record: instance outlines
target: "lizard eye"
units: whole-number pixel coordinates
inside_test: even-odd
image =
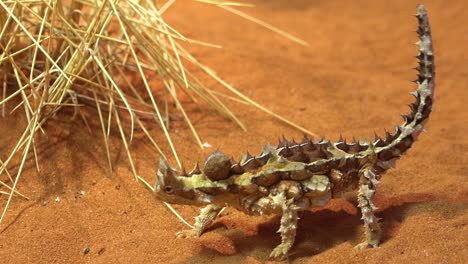
[[[172,186],[168,186],[170,185],[164,187],[164,191],[169,194],[172,194],[174,190],[173,190]]]

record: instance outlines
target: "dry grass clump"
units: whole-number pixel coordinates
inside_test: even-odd
[[[74,115],[82,117],[86,125],[87,121],[83,111],[83,105],[91,106],[96,109],[109,167],[112,168],[109,140],[111,127],[116,126],[125,148],[133,174],[137,176],[131,153],[129,149],[135,129],[141,130],[157,151],[164,155],[155,140],[148,131],[148,118],[160,127],[179,165],[176,149],[168,132],[171,111],[179,111],[201,148],[202,142],[179,98],[181,92],[196,102],[203,101],[245,129],[242,123],[231,110],[226,107],[221,98],[230,98],[203,85],[184,65],[192,64],[219,83],[240,101],[254,106],[306,132],[310,133],[266,109],[242,94],[204,66],[181,46],[181,42],[212,46],[217,46],[187,38],[168,25],[161,16],[175,0],[169,0],[158,9],[153,0],[8,0],[0,2],[0,104],[2,115],[8,114],[6,110],[23,111],[28,123],[11,152],[0,163],[0,194],[8,195],[8,199],[0,218],[1,223],[13,195],[24,197],[16,188],[29,153],[33,153],[39,170],[35,140],[36,133],[46,133],[44,126],[47,120],[64,108],[72,108]],[[296,41],[302,41],[230,7],[240,4],[223,1],[197,0],[219,6],[271,29]],[[7,171],[16,155],[20,162],[14,176]],[[158,78],[150,84],[149,76]],[[123,122],[128,122],[127,129]]]

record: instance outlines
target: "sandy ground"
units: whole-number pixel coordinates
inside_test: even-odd
[[[415,1],[268,0],[253,1],[258,7],[247,10],[250,14],[270,22],[306,40],[311,46],[303,47],[217,8],[189,1],[181,1],[167,14],[167,19],[176,28],[190,37],[223,45],[223,50],[194,46],[190,48],[196,56],[244,93],[276,112],[291,119],[318,134],[336,140],[341,132],[345,137],[370,138],[375,130],[382,135],[384,128],[390,129],[401,121],[400,115],[408,111],[415,73],[416,37]],[[216,222],[211,230],[199,239],[175,239],[174,233],[185,228],[144,186],[132,177],[123,147],[115,136],[113,147],[115,173],[109,173],[99,132],[88,134],[81,121],[65,119],[48,124],[49,138],[40,142],[41,172],[35,171],[33,162],[29,162],[18,188],[30,197],[30,201],[15,199],[0,230],[0,258],[3,263],[261,263],[266,261],[270,251],[280,241],[277,232],[279,217],[264,218],[247,216],[228,208]],[[384,175],[377,197],[378,214],[384,221],[384,241],[380,248],[357,251],[352,248],[361,240],[363,230],[358,212],[352,205],[342,201],[333,201],[327,208],[302,213],[296,245],[291,252],[290,262],[298,263],[468,263],[468,190],[467,186],[468,166],[468,110],[466,104],[468,81],[468,4],[464,1],[442,1],[426,1],[433,31],[437,70],[436,103],[426,131],[406,156],[399,161],[396,168]],[[301,138],[301,133],[260,112],[236,103],[230,103],[249,128],[245,133],[233,123],[208,111],[192,110],[191,116],[204,141],[214,146],[210,149],[200,151],[185,124],[176,122],[171,132],[185,166],[190,167],[218,147],[237,158],[244,151],[259,153],[263,144],[276,143],[279,136]],[[159,156],[141,136],[134,141],[132,147],[139,174],[153,183]],[[19,115],[2,119],[0,126],[0,155],[5,159],[24,124]],[[198,208],[186,206],[175,206],[187,220],[196,215]],[[162,142],[161,132],[154,129],[153,134]],[[3,209],[6,199],[2,195],[0,202]]]

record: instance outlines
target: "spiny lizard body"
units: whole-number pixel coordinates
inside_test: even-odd
[[[333,143],[325,139],[314,141],[305,136],[300,143],[283,139],[277,147],[266,146],[259,156],[244,155],[238,163],[218,151],[210,155],[205,162],[203,172],[197,167],[189,173],[178,172],[170,167],[165,160],[161,157],[155,185],[155,192],[159,198],[170,203],[196,205],[205,205],[191,230],[179,232],[178,237],[199,237],[218,214],[223,207],[230,206],[249,214],[261,215],[281,214],[280,227],[278,231],[281,235],[281,242],[272,252],[270,257],[277,259],[285,258],[294,242],[297,230],[298,211],[325,205],[331,199],[340,198],[349,199],[353,194],[361,211],[365,229],[365,240],[355,248],[377,247],[380,243],[381,231],[379,220],[374,214],[376,209],[373,199],[380,177],[387,169],[394,167],[394,163],[409,149],[423,130],[432,108],[434,89],[434,64],[431,33],[426,11],[423,5],[418,5],[416,14],[419,24],[417,32],[420,40],[416,43],[419,47],[418,66],[417,90],[412,93],[416,99],[410,106],[411,112],[403,117],[405,122],[396,128],[394,133],[386,132],[385,139],[376,136],[374,142],[360,140],[348,143],[342,139]]]

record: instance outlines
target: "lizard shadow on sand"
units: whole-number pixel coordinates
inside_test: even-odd
[[[301,213],[295,245],[290,251],[289,260],[314,256],[343,243],[350,243],[351,248],[359,243],[362,238],[363,227],[358,210],[353,208],[349,203],[343,201],[337,203],[330,208],[305,211]],[[467,208],[466,204],[449,201],[431,194],[421,193],[411,193],[390,198],[381,197],[382,203],[376,216],[383,218],[383,244],[397,234],[400,226],[407,217],[425,213],[434,214],[446,218],[451,218],[463,212]],[[236,247],[236,253],[231,256],[226,256],[211,249],[203,248],[199,254],[189,259],[195,263],[216,259],[224,259],[230,263],[238,263],[245,261],[246,257],[253,257],[260,261],[267,260],[269,254],[274,247],[280,243],[280,237],[278,232],[280,216],[276,216],[260,224],[257,229],[257,234],[247,235],[240,230],[231,229],[219,231],[222,220],[216,223],[208,232],[219,232],[230,239]]]

